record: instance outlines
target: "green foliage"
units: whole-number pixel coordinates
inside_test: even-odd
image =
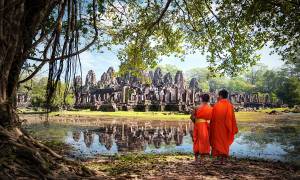
[[[164,64],[166,65],[159,65],[156,67],[160,67],[162,71],[162,73],[170,73],[172,77],[176,77],[175,76],[178,70],[179,72],[180,70],[177,66],[169,64]]]
[[[225,89],[229,86],[227,86],[228,82],[228,79],[225,77],[217,77],[210,79],[208,82],[209,86],[209,90],[210,92],[214,92],[216,90]]]
[[[267,69],[267,66],[262,64],[258,64],[256,65],[248,70],[249,71],[246,71],[244,75],[246,80],[248,80],[246,81],[253,85],[257,84],[261,79],[262,78],[264,73]]]
[[[299,45],[299,32],[297,28],[299,24],[299,4],[291,1],[280,1],[274,0],[266,2],[261,0],[244,1],[240,0],[226,1],[228,0],[209,1],[192,0],[190,1],[172,1],[135,1],[119,2],[111,1],[107,6],[105,17],[110,23],[101,26],[111,39],[111,44],[121,45],[121,49],[118,57],[122,61],[120,71],[124,73],[129,71],[135,74],[140,74],[142,70],[154,67],[161,56],[174,54],[183,60],[185,54],[196,52],[194,51],[208,52],[207,60],[210,64],[209,69],[212,73],[217,73],[232,75],[237,75],[240,71],[256,64],[260,57],[256,52],[260,49],[268,42],[272,42],[272,47],[283,56],[285,60],[295,63],[299,53],[298,49]],[[124,7],[119,9],[120,5]]]
[[[228,90],[232,92],[251,92],[251,91],[253,87],[253,86],[246,81],[241,77],[235,77],[237,78],[233,78],[229,81],[228,86]]]
[[[256,25],[257,31],[266,33],[268,39],[272,41],[272,46],[276,52],[280,54],[283,60],[293,63],[299,63],[299,47],[300,43],[299,34],[300,17],[299,19],[300,11],[300,6],[299,1],[286,1],[272,0],[268,1],[260,0],[255,0],[245,4],[247,6],[243,8],[245,11],[244,18],[251,24]],[[239,1],[233,1],[236,2],[241,2]]]
[[[240,72],[256,64],[260,57],[256,52],[266,44],[271,42],[271,46],[282,56],[284,60],[294,64],[299,68],[299,11],[299,2],[273,0],[269,1],[257,0],[246,1],[242,0],[219,0],[215,1],[209,0],[202,1],[198,0],[176,1],[169,0],[165,1],[109,1],[97,0],[97,28],[99,32],[95,45],[99,51],[104,47],[110,49],[112,45],[117,45],[119,49],[118,56],[121,62],[120,73],[124,74],[128,72],[138,76],[145,70],[156,66],[162,56],[174,55],[184,60],[184,55],[198,51],[208,53],[207,60],[210,64],[209,69],[211,75],[217,74],[235,76]],[[206,73],[199,74],[198,81],[206,88],[212,90],[227,87],[234,91],[248,91],[252,89],[248,83],[255,87],[254,90],[271,93],[276,89],[275,85],[280,83],[272,81],[273,71],[266,72],[262,69],[250,73],[246,82],[241,78],[229,80],[225,77],[217,77],[205,81]],[[86,18],[81,18],[75,23],[77,27],[72,27],[71,31],[75,29],[89,42],[93,37],[93,10],[92,1],[86,1],[78,0],[81,7],[80,15]],[[43,24],[43,31],[54,25],[58,14],[55,7]],[[68,27],[68,19],[65,15],[62,19],[62,35],[66,34]],[[51,79],[59,79],[61,73],[57,73],[60,75]],[[37,103],[40,102],[40,97],[36,97]],[[34,54],[39,54],[36,48]],[[79,43],[75,43],[77,48]],[[37,31],[35,34],[40,35]],[[56,101],[59,105],[61,102]],[[299,70],[297,76],[299,77]]]
[[[43,77],[39,79],[33,79],[27,83],[21,85],[18,91],[24,91],[25,88],[28,92],[31,98],[31,102],[32,106],[37,107],[44,107],[45,105],[46,100],[45,95],[47,84],[47,77]],[[64,105],[64,96],[65,84],[60,82],[59,85],[59,89],[56,93],[53,104],[54,107],[62,107],[60,106]],[[74,97],[73,93],[68,93],[68,94],[65,99],[66,106],[67,105],[73,105],[74,103]]]
[[[45,77],[38,80],[33,80],[32,85],[32,91],[30,92],[31,96],[31,102],[34,107],[44,107],[45,101],[46,101],[45,94],[47,83],[47,77],[46,79]]]
[[[194,69],[190,69],[187,73],[188,79],[189,77],[188,81],[189,80],[193,78],[196,78],[197,79],[199,83],[206,82],[210,77],[210,73],[208,69],[206,68],[192,68]]]
[[[286,103],[290,106],[292,106],[300,104],[300,82],[298,78],[294,77],[289,77],[291,78],[287,78],[279,87],[276,92],[277,96],[281,99],[282,99],[284,103]]]
[[[210,72],[204,68],[193,68],[187,72],[188,80],[195,78],[198,80],[199,86],[205,92],[218,90],[224,88],[232,92],[246,92],[251,93],[258,92],[261,94],[267,93],[274,103],[281,99],[285,103],[291,106],[298,104],[300,104],[299,98],[300,96],[299,85],[300,83],[299,78],[299,67],[295,65],[288,64],[284,66],[279,70],[274,70],[268,69],[264,64],[259,64],[239,76],[230,78],[225,76],[219,77],[221,76],[211,77]]]
[[[262,75],[260,78],[260,80],[256,83],[256,87],[257,91],[269,93],[275,92],[277,88],[278,84],[280,84],[281,83],[283,79],[279,76],[277,72],[272,70],[266,70]]]
[[[210,91],[211,92],[224,88],[232,92],[250,92],[252,89],[252,85],[249,83],[241,76],[233,78],[229,78],[225,76],[220,76],[212,77],[210,72],[208,69],[204,68],[194,68],[190,70],[189,70],[187,74],[188,78],[188,81],[193,78],[197,78],[199,86],[202,90],[206,92]]]
[[[209,84],[207,81],[203,81],[205,82],[200,82],[199,84],[199,88],[200,86],[201,88],[204,92],[209,92],[210,89]]]

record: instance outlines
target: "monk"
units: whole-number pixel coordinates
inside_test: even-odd
[[[216,160],[214,164],[224,164],[224,160],[226,160],[229,156],[229,148],[231,144],[232,144],[234,139],[234,135],[238,132],[234,110],[233,106],[227,98],[228,98],[228,93],[226,90],[222,90],[217,94],[219,95],[218,100],[218,102],[213,106],[212,119],[211,117],[210,128],[210,142],[212,149],[212,156],[215,157],[221,161]]]
[[[193,139],[194,143],[193,144],[193,149],[195,156],[195,163],[200,163],[201,165],[202,160],[205,156],[209,155],[210,151],[209,136],[209,120],[211,119],[212,109],[210,105],[208,104],[209,100],[209,95],[204,93],[201,97],[201,104],[195,110],[192,115],[192,120],[194,120],[194,124]],[[200,154],[201,158],[199,162],[198,157]]]

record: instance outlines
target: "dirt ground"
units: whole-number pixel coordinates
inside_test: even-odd
[[[87,167],[95,171],[97,175],[95,178],[120,179],[300,179],[300,172],[299,167],[278,162],[273,162],[244,159],[237,159],[231,158],[226,165],[214,165],[212,159],[206,159],[202,165],[193,163],[193,157],[190,155],[138,155],[134,156],[128,156],[113,158],[103,158],[96,160],[84,162]]]

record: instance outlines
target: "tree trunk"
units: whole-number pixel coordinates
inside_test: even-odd
[[[24,3],[17,3],[17,1],[6,2],[1,0],[0,4],[1,14],[0,23],[1,27],[0,32],[0,73],[1,71],[0,80],[0,124],[4,127],[14,126],[17,120],[17,116],[14,109],[14,100],[16,93],[16,87],[12,81],[8,81],[14,78],[16,78],[11,76],[18,76],[18,74],[13,74],[12,75],[13,71],[19,73],[21,69],[20,67],[17,71],[17,67],[21,61],[20,56],[24,50],[24,47],[22,38],[23,32],[22,27],[23,29],[24,7]],[[17,5],[9,7],[11,3]]]
[[[26,60],[25,52],[29,51],[32,46],[33,38],[36,34],[42,22],[51,11],[56,1],[50,0],[9,0],[11,1],[4,0],[0,0],[0,73],[0,125],[4,127],[12,127],[18,124],[18,117],[16,113],[16,95],[18,80],[22,66]]]
[[[0,157],[2,158],[0,164],[0,177],[6,179],[15,179],[19,177],[27,177],[24,179],[45,179],[54,177],[49,168],[57,167],[57,171],[63,176],[72,174],[75,175],[81,174],[91,176],[92,172],[78,164],[69,165],[62,157],[54,152],[49,148],[38,142],[18,128],[18,116],[16,112],[16,95],[19,77],[22,66],[27,59],[26,54],[32,48],[33,38],[37,33],[43,21],[53,9],[55,4],[59,2],[58,0],[0,0]],[[65,170],[69,168],[58,168],[72,166],[69,171]],[[75,168],[75,172],[72,172],[71,168]]]

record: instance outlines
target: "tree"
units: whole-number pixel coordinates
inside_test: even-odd
[[[210,73],[208,69],[206,68],[194,68],[187,71],[187,76],[189,80],[193,78],[196,78],[198,81],[198,83],[206,82],[210,77]]]
[[[197,50],[204,52],[209,52],[208,60],[210,64],[209,71],[232,75],[250,65],[254,65],[260,57],[254,53],[268,41],[272,41],[274,47],[278,51],[292,63],[296,62],[298,55],[299,41],[299,1],[288,1],[272,0],[267,2],[260,0],[245,1],[241,0],[228,1],[222,0],[218,1],[202,0],[181,1],[177,0],[157,1],[114,1],[92,0],[88,1],[78,0],[0,0],[0,127],[5,132],[6,142],[15,147],[19,145],[19,149],[27,150],[28,157],[36,160],[41,168],[45,164],[42,158],[36,156],[37,150],[32,148],[37,146],[50,152],[53,156],[60,157],[49,150],[15,128],[19,123],[15,108],[15,98],[18,85],[29,80],[47,64],[49,68],[46,95],[46,105],[53,104],[53,97],[61,78],[64,77],[67,86],[76,73],[76,67],[80,66],[78,55],[93,46],[97,49],[110,44],[117,44],[123,47],[119,53],[119,57],[122,63],[120,68],[121,72],[139,73],[149,67],[153,67],[157,64],[157,60],[160,56],[174,54],[181,57],[187,53],[191,53]],[[29,59],[37,62],[34,66],[31,74],[24,79],[19,79],[22,68]],[[11,138],[15,141],[7,141]],[[31,146],[27,145],[31,142]]]
[[[1,3],[1,27],[0,31],[1,37],[0,50],[0,68],[1,72],[0,81],[0,125],[4,127],[13,126],[18,123],[18,119],[15,113],[15,103],[16,91],[19,83],[24,82],[32,78],[45,64],[49,64],[49,70],[47,86],[47,104],[52,103],[54,93],[65,66],[65,81],[69,82],[72,75],[78,59],[77,55],[90,47],[96,42],[98,35],[98,30],[96,27],[96,11],[101,13],[101,3],[97,4],[96,0],[85,4],[80,5],[81,14],[79,14],[79,4],[82,1],[65,1],[39,0],[35,1],[21,0],[22,1],[15,0]],[[19,77],[23,65],[25,65],[29,58],[40,62],[29,76],[19,81]],[[92,38],[91,42],[87,44],[83,47],[79,47],[79,35],[84,35]],[[88,32],[83,31],[86,28],[91,28]],[[85,14],[89,18],[85,18],[81,16]]]
[[[300,82],[298,78],[294,77],[288,77],[285,82],[282,83],[276,92],[277,96],[285,103],[292,107],[292,106],[300,104]]]
[[[273,70],[266,70],[263,74],[259,75],[262,76],[257,79],[260,79],[256,82],[255,87],[256,90],[262,92],[267,93],[271,93],[275,92],[278,87],[278,84],[280,84],[281,79],[278,75],[278,72],[277,72]]]
[[[163,73],[167,73],[169,72],[173,78],[173,80],[177,72],[178,71],[180,70],[177,66],[169,64],[164,64],[166,65],[157,66],[160,67]]]
[[[223,89],[227,89],[228,85],[228,79],[224,77],[214,77],[216,78],[209,79],[208,83],[209,85],[209,91],[211,92],[215,92],[217,90]]]
[[[78,66],[78,55],[93,45],[96,41],[98,37],[98,30],[96,27],[96,20],[98,12],[102,12],[102,6],[101,1],[94,0],[84,4],[82,0],[76,1],[64,0],[9,0],[11,1],[1,0],[0,3],[0,102],[0,145],[1,149],[0,154],[7,166],[4,167],[1,161],[1,178],[13,178],[3,172],[13,166],[17,174],[21,172],[26,174],[26,171],[30,170],[28,177],[32,177],[44,179],[50,174],[49,166],[56,166],[58,162],[63,162],[64,158],[54,152],[49,148],[35,140],[25,132],[19,128],[20,123],[16,110],[16,94],[18,85],[31,79],[45,64],[49,64],[49,71],[47,83],[46,100],[47,105],[52,103],[56,88],[61,78],[62,72],[65,72],[65,82],[69,82],[71,77],[74,73],[74,67]],[[24,79],[19,79],[23,65],[24,67],[29,58],[38,62],[29,76]],[[87,40],[91,39],[90,43],[79,43],[80,38],[85,36]],[[90,30],[85,32],[86,27]],[[8,158],[13,156],[16,158]]]
[[[232,92],[251,92],[251,91],[253,87],[251,84],[246,81],[241,77],[236,77],[234,78],[233,78],[229,80],[227,89]]]
[[[89,48],[94,44],[97,49],[110,44],[117,44],[122,47],[119,53],[119,57],[121,61],[121,72],[129,71],[133,73],[139,73],[149,67],[155,66],[160,56],[174,54],[180,57],[198,50],[209,53],[210,71],[234,75],[241,69],[254,64],[260,57],[254,53],[268,41],[272,41],[275,48],[286,47],[282,50],[278,49],[285,57],[294,57],[299,43],[297,28],[299,24],[298,16],[299,2],[273,0],[266,3],[260,0],[246,1],[239,0],[231,1],[201,1],[197,0],[189,1],[168,0],[164,1],[105,1],[99,0],[83,1],[79,0],[73,1],[28,1],[24,0],[19,2],[15,0],[10,3],[3,3],[1,13],[6,15],[1,25],[6,27],[6,32],[2,31],[2,55],[1,62],[11,62],[9,63],[1,63],[1,68],[4,72],[0,80],[3,84],[0,94],[2,104],[8,101],[13,101],[21,68],[30,59],[41,63],[35,65],[33,73],[24,79],[20,80],[20,83],[32,78],[45,64],[49,65],[49,78],[47,87],[47,103],[49,104],[53,101],[52,97],[63,72],[65,72],[64,78],[67,83],[76,72],[74,68],[78,65],[78,54]],[[10,112],[11,107],[3,106],[3,112]],[[80,38],[86,38],[88,43],[79,43]],[[0,124],[11,124],[12,120]],[[293,41],[287,42],[287,36]],[[3,115],[7,120],[10,115]],[[11,38],[16,39],[13,44]],[[8,23],[7,19],[13,21]],[[97,33],[101,30],[101,34]]]
[[[187,82],[191,82],[189,81],[193,78],[196,78],[198,82],[199,86],[199,88],[206,92],[210,91],[209,90],[209,86],[208,79],[210,78],[209,75],[210,77],[209,70],[206,68],[195,68],[191,69],[186,72],[187,76]]]
[[[267,69],[267,66],[263,64],[257,64],[245,73],[245,77],[247,81],[253,85],[254,85],[260,81],[263,76],[263,75]]]
[[[47,77],[43,77],[39,79],[33,79],[30,85],[25,85],[21,84],[21,89],[27,89],[24,87],[28,87],[31,89],[27,92],[30,94],[31,100],[31,104],[35,107],[45,107],[46,103],[45,90],[46,92],[47,84]],[[66,94],[68,94],[66,98],[66,104],[64,104],[64,95],[66,86],[64,83],[60,82],[59,83],[59,88],[55,93],[54,100],[52,106],[54,108],[58,108],[64,105],[73,105],[74,103],[74,97],[73,93],[69,92]]]
[[[180,57],[198,50],[202,52],[209,52],[207,60],[210,64],[209,70],[213,72],[220,72],[224,74],[235,75],[241,70],[244,70],[248,66],[254,65],[260,57],[255,52],[263,47],[268,41],[273,42],[272,46],[284,56],[292,60],[299,45],[299,32],[297,27],[299,27],[299,1],[282,1],[274,0],[266,2],[261,0],[243,1],[244,0],[224,1],[195,0],[187,1],[169,0],[167,1],[149,1],[141,3],[137,1],[133,1],[127,6],[130,10],[120,14],[117,7],[113,14],[109,15],[108,19],[117,19],[119,20],[105,28],[110,29],[110,33],[116,44],[121,44],[125,47],[120,52],[119,57],[122,62],[121,70],[134,72],[156,65],[156,59],[163,55],[169,55],[173,53]],[[290,29],[285,25],[289,24],[292,32],[290,33]],[[153,18],[159,14],[158,18]]]

